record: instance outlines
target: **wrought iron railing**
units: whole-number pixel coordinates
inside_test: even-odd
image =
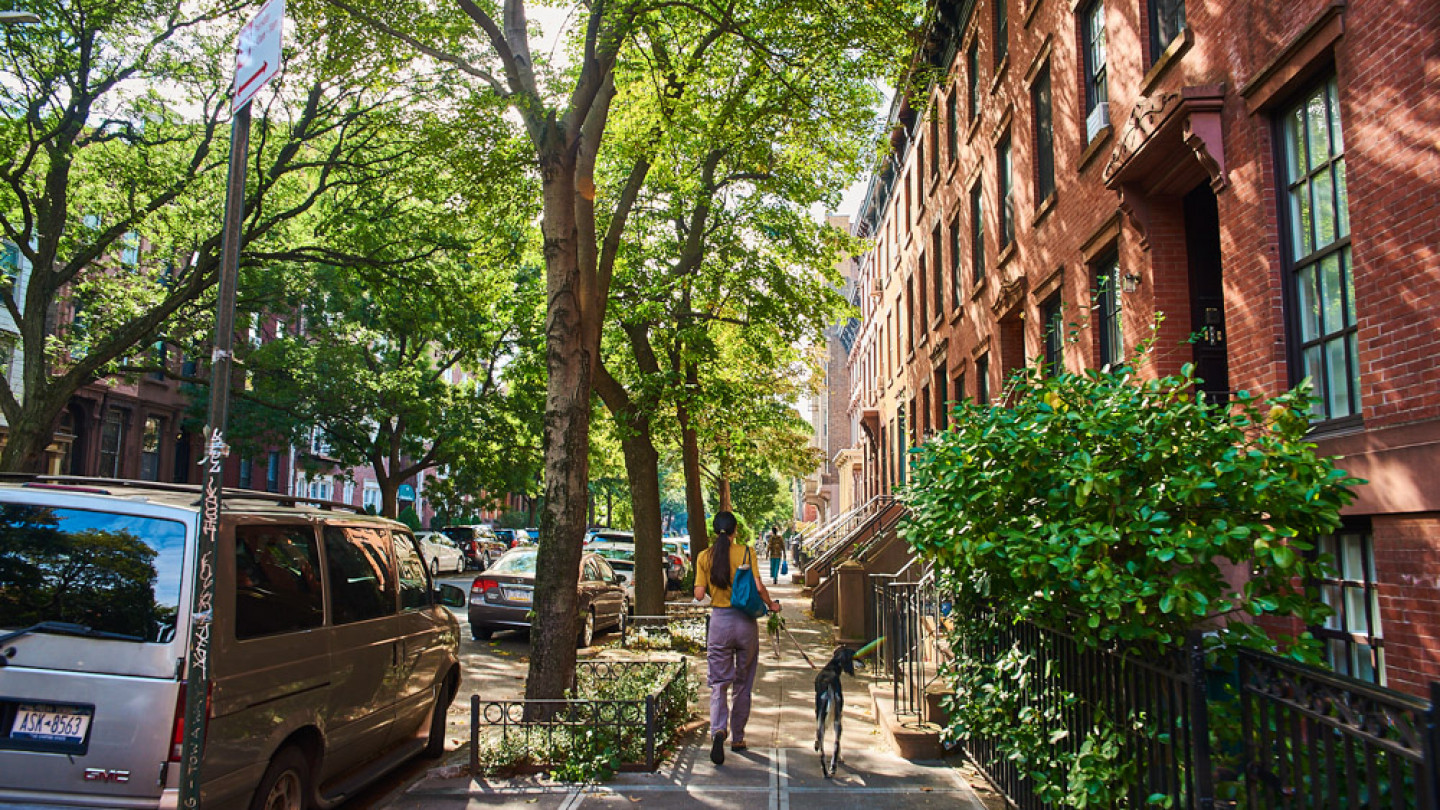
[[[1023,693],[1023,705],[1034,708],[1036,716],[1053,718],[1053,728],[1046,729],[1056,752],[1075,757],[1101,718],[1137,720],[1120,723],[1125,758],[1135,763],[1135,780],[1129,787],[1126,807],[1154,806],[1157,797],[1164,797],[1163,805],[1178,808],[1209,808],[1215,803],[1206,705],[1204,660],[1197,635],[1181,650],[1126,648],[1095,649],[1081,644],[1068,634],[1027,623],[999,620],[992,634],[964,641],[964,655],[987,663],[1016,652],[1034,658],[1024,677],[1016,683]],[[1038,794],[1029,768],[1009,757],[1001,739],[973,735],[960,741],[967,755],[1020,810],[1040,810],[1049,806]]]
[[[833,532],[827,535],[823,544],[819,544],[819,553],[812,556],[805,564],[807,571],[819,566],[823,577],[835,565],[852,552],[858,542],[866,538],[873,538],[898,524],[903,510],[891,509],[896,503],[892,496],[882,494],[869,501],[863,510],[858,510]]]
[[[1440,696],[1440,684],[1432,684],[1432,702],[1423,700],[1271,656],[1246,651],[1239,655],[1239,678],[1244,755],[1242,776],[1249,808],[1416,808],[1432,810],[1440,806],[1440,765],[1436,749],[1440,742],[1435,706]]]
[[[923,719],[927,689],[940,677],[940,664],[949,655],[945,628],[951,605],[936,584],[934,575],[916,558],[895,574],[872,574],[873,612],[873,633],[884,640],[879,645],[873,667],[878,678],[890,681],[896,716]]]
[[[892,495],[877,495],[870,500],[820,527],[807,537],[802,540],[801,549],[806,561],[815,560],[825,555],[829,550],[857,527],[867,521],[893,501]]]
[[[530,751],[564,756],[581,733],[598,731],[611,742],[623,766],[654,769],[665,746],[671,742],[669,736],[689,715],[688,659],[682,658],[677,661],[653,662],[631,661],[578,661],[575,692],[582,697],[559,700],[509,700],[485,701],[477,694],[471,696],[470,762],[473,773],[480,773],[481,729],[497,729],[502,742],[522,742]],[[584,696],[595,694],[601,684],[614,682],[617,678],[642,676],[653,669],[657,685],[649,692],[635,699],[608,699]],[[560,762],[533,762],[537,765],[556,765]]]

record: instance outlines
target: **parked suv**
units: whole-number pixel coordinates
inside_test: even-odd
[[[508,550],[508,546],[500,541],[491,527],[484,525],[461,525],[442,528],[440,531],[455,542],[465,554],[468,568],[482,570],[489,568],[498,558]]]
[[[465,605],[465,592],[451,586],[433,587],[418,546],[407,528],[396,521],[297,504],[294,498],[227,490],[214,562],[215,590],[209,665],[209,716],[202,768],[202,805],[208,810],[253,807],[302,808],[338,802],[413,755],[443,753],[446,709],[459,688],[458,621],[442,604]],[[0,490],[0,806],[153,808],[177,805],[184,718],[192,579],[200,521],[199,488],[125,481],[7,476]]]

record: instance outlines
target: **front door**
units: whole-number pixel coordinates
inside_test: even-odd
[[[1209,403],[1218,404],[1228,401],[1230,390],[1224,314],[1225,310],[1218,211],[1216,197],[1208,184],[1202,184],[1185,196],[1183,201],[1191,308],[1191,325],[1193,357],[1200,388]]]

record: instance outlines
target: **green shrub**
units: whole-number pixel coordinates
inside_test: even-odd
[[[1174,649],[1193,628],[1207,628],[1207,647],[1217,656],[1239,647],[1283,652],[1301,661],[1318,663],[1319,643],[1307,632],[1274,635],[1254,618],[1292,619],[1301,627],[1320,624],[1329,613],[1311,584],[1329,569],[1329,561],[1311,556],[1311,539],[1340,527],[1340,509],[1353,498],[1352,480],[1308,443],[1310,400],[1304,388],[1267,399],[1239,391],[1227,406],[1209,406],[1199,399],[1191,367],[1176,376],[1142,381],[1130,368],[1046,377],[1036,368],[1015,377],[1006,406],[957,405],[950,427],[912,455],[911,484],[904,495],[911,513],[901,532],[917,551],[937,564],[953,593],[952,736],[980,735],[997,741],[1004,754],[1031,775],[1045,799],[1075,806],[1108,806],[1131,767],[1115,748],[1120,731],[1144,718],[1115,716],[1087,734],[1086,747],[1073,758],[1054,753],[1055,734],[1075,733],[1024,703],[1022,686],[1047,664],[1016,648],[991,661],[972,656],[975,640],[995,637],[998,623],[1025,621],[1068,631],[1086,647],[1121,642]]]

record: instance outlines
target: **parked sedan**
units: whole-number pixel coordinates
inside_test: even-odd
[[[469,618],[473,639],[488,640],[494,632],[504,630],[528,630],[531,624],[537,548],[519,547],[506,553],[472,583],[469,601]],[[576,643],[582,647],[590,647],[597,630],[620,629],[629,609],[629,600],[620,577],[605,560],[595,553],[582,553],[578,583],[577,602],[581,621]]]
[[[437,577],[443,572],[462,573],[466,567],[466,556],[453,541],[442,533],[431,531],[416,532],[415,538],[420,542],[423,558],[432,575]]]

